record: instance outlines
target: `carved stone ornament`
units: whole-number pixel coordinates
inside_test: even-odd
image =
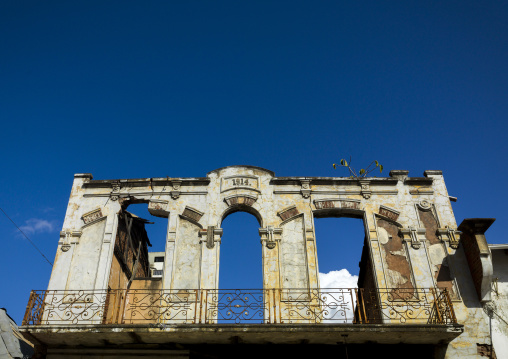
[[[379,211],[378,213],[383,216],[388,218],[394,221],[397,221],[398,218],[400,214],[401,213],[391,208],[386,207],[384,206],[380,206]]]
[[[277,213],[278,216],[284,221],[296,216],[300,213],[296,207],[295,205],[288,207],[283,209],[278,212]]]
[[[175,182],[175,180],[171,182],[173,189],[173,190],[178,191],[180,190],[181,185],[182,181],[176,180]]]
[[[282,233],[282,229],[280,228],[275,228],[272,226],[268,226],[265,228],[261,228],[259,229],[259,233],[261,237],[261,242],[265,244],[268,249],[272,249],[276,247],[277,242],[280,241],[280,237]]]
[[[119,192],[121,188],[120,182],[118,181],[114,182],[112,182],[112,190],[110,194],[110,198],[112,201],[116,201],[118,200],[120,196]]]
[[[67,252],[70,248],[72,243],[73,244],[77,244],[79,243],[79,239],[82,233],[81,231],[77,231],[68,230],[64,231],[60,231],[60,239],[59,244],[61,245],[61,249],[63,252]]]
[[[172,189],[170,192],[172,198],[174,199],[178,199],[180,196],[180,190],[182,181],[177,180],[173,180],[172,182],[171,180]]]
[[[444,242],[449,242],[450,247],[454,249],[457,249],[459,245],[460,239],[462,232],[459,231],[455,229],[449,228],[449,226],[445,226],[445,228],[438,228],[437,230],[437,234],[440,239]]]
[[[404,229],[400,229],[400,232],[403,236],[403,240],[406,242],[410,242],[412,247],[417,250],[421,247],[421,241],[419,237],[425,236],[426,230],[425,228],[418,228],[411,227]]]
[[[309,198],[311,193],[310,182],[310,180],[301,180],[301,191],[303,198]]]
[[[426,200],[422,200],[418,205],[419,208],[425,211],[430,211],[432,206],[430,202]]]
[[[360,201],[358,200],[342,199],[321,199],[319,200],[314,200],[314,204],[316,209],[330,209],[334,208],[349,209],[353,209],[357,210],[360,209]]]
[[[186,206],[182,214],[182,216],[186,217],[195,221],[195,222],[199,222],[199,221],[202,217],[204,214],[204,213],[199,211],[196,209]]]
[[[88,224],[97,220],[104,217],[100,208],[97,209],[83,214],[82,219],[84,223],[84,224]]]
[[[207,229],[203,229],[199,231],[200,238],[201,237],[206,239],[200,241],[200,243],[206,242],[206,247],[209,249],[213,249],[215,245],[215,242],[220,242],[223,231],[221,228],[215,228],[215,226],[208,226]]]
[[[372,194],[372,192],[370,188],[370,181],[368,180],[360,180],[361,192],[362,196],[366,199],[370,199]]]
[[[257,196],[255,196],[243,194],[237,195],[239,194],[235,194],[224,198],[224,200],[227,204],[229,206],[238,205],[242,205],[251,206],[256,202],[257,198]]]

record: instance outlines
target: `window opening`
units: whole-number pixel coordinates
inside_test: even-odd
[[[356,305],[356,294],[354,288],[358,288],[358,281],[360,273],[360,262],[362,258],[362,252],[364,244],[365,233],[363,220],[355,218],[315,218],[316,243],[319,271],[319,277],[320,287],[323,292],[329,291],[330,295],[326,297],[329,300],[334,301],[329,298],[342,298],[346,301],[345,312],[335,308],[333,302],[329,304],[331,309],[326,313],[326,317],[331,323],[343,318],[348,322],[353,322],[354,317],[354,313],[353,309]],[[345,291],[339,290],[337,289],[347,288],[352,289]],[[343,297],[339,294],[344,293]]]
[[[227,217],[222,223],[223,234],[221,240],[220,255],[219,278],[219,288],[224,289],[261,289],[263,285],[262,274],[262,251],[259,234],[259,223],[253,215],[243,212],[235,212]]]
[[[259,234],[259,223],[253,215],[243,212],[235,212],[228,216],[222,223],[223,234],[221,239],[219,272],[218,323],[231,323],[247,320],[251,323],[262,323],[264,316],[263,302],[262,249]]]
[[[156,217],[149,213],[148,208],[148,204],[144,203],[137,204],[132,204],[127,207],[126,211],[146,220],[145,229],[151,245],[148,248],[148,257],[150,272],[150,276],[155,278],[162,277],[164,261],[167,230],[168,222],[168,218]]]

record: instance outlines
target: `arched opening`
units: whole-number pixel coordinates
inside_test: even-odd
[[[223,234],[221,240],[219,274],[219,289],[259,289],[263,287],[262,268],[262,249],[258,232],[259,228],[259,222],[256,217],[248,213],[236,210],[228,213],[222,222],[221,226],[223,230]]]
[[[222,223],[223,234],[221,239],[219,272],[218,319],[218,323],[229,323],[247,320],[251,323],[263,323],[265,314],[263,307],[264,296],[262,291],[263,285],[262,250],[259,234],[259,219],[249,213],[237,211],[230,211]]]

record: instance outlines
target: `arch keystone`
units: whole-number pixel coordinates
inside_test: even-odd
[[[226,202],[228,206],[239,205],[244,205],[251,206],[256,202],[257,198],[258,197],[250,195],[244,194],[236,194],[224,198],[225,203]]]

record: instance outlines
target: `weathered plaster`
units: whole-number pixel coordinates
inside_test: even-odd
[[[442,174],[438,171],[425,171],[424,177],[409,177],[407,171],[391,171],[389,178],[366,178],[359,181],[350,178],[320,177],[276,177],[272,171],[250,166],[230,166],[209,172],[205,178],[155,178],[108,180],[93,180],[90,174],[80,174],[75,176],[53,270],[48,290],[107,289],[114,257],[113,248],[118,225],[118,213],[132,203],[147,203],[151,214],[168,219],[163,279],[158,284],[162,290],[179,290],[214,289],[218,287],[222,222],[229,214],[239,211],[251,213],[258,219],[262,252],[264,288],[319,288],[317,248],[320,244],[314,229],[314,217],[361,217],[365,227],[365,255],[369,257],[368,284],[380,288],[423,288],[443,287],[451,291],[458,322],[466,325],[466,331],[451,343],[446,350],[446,357],[477,357],[475,345],[488,343],[488,321],[475,293],[473,281],[467,269],[467,261],[458,241],[460,236]]]

